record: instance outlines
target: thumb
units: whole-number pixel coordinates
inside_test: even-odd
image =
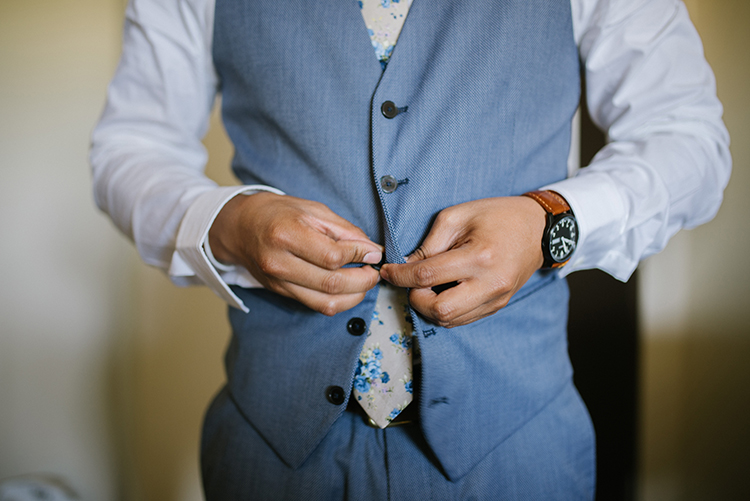
[[[344,252],[348,255],[347,262],[352,263],[377,264],[382,261],[384,249],[383,247],[369,240],[363,239],[352,239],[350,240],[340,240],[336,242],[336,245],[346,250]]]
[[[362,230],[347,221],[345,226],[338,228],[338,234],[329,234],[328,236],[338,243],[337,244],[346,246],[352,254],[349,262],[353,263],[376,264],[380,263],[383,259],[384,247],[370,240]]]
[[[348,263],[378,264],[382,259],[384,247],[370,240],[363,230],[325,207],[325,212],[311,222],[311,226],[321,233],[325,235],[346,252],[349,257]]]

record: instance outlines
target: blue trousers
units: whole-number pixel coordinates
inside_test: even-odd
[[[443,474],[424,439],[418,425],[408,425],[381,430],[368,427],[359,413],[347,411],[342,414],[321,443],[300,468],[294,470],[285,465],[238,410],[226,388],[219,393],[207,412],[202,437],[201,464],[205,494],[208,501],[254,500],[387,500],[391,501],[448,500],[593,500],[595,484],[595,452],[593,428],[585,406],[571,382],[552,402],[484,459],[468,474],[456,482],[449,481]]]

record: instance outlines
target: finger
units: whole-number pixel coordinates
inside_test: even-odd
[[[489,303],[491,299],[489,295],[478,285],[476,280],[461,283],[455,287],[438,294],[430,289],[412,289],[409,298],[412,307],[433,322],[444,327],[453,327],[471,318],[480,318],[490,311]]]
[[[328,316],[332,316],[338,313],[351,309],[361,302],[365,298],[365,293],[331,295],[312,290],[292,284],[287,283],[287,295],[305,305],[313,310]]]
[[[316,266],[329,270],[334,270],[351,263],[378,264],[382,259],[382,247],[368,240],[343,240],[337,241],[325,234],[310,226],[302,225],[293,230],[278,236],[279,241],[275,243],[299,258]]]
[[[383,253],[379,247],[371,242],[359,240],[348,240],[334,241],[320,233],[306,240],[301,240],[289,246],[289,251],[301,259],[321,268],[329,270],[339,269],[345,265],[354,263],[371,264],[377,264],[382,261]]]
[[[386,264],[381,267],[381,277],[394,285],[401,287],[423,289],[442,285],[450,282],[461,281],[474,275],[475,265],[472,258],[473,254],[469,247],[461,247],[421,260],[413,260],[403,264]]]
[[[490,315],[507,304],[510,294],[503,295],[498,298],[486,292],[487,289],[476,280],[472,280],[437,295],[431,289],[413,289],[409,296],[409,302],[413,308],[432,321],[441,326],[449,328],[468,324]]]
[[[468,313],[460,316],[452,320],[449,325],[446,325],[446,328],[452,328],[470,324],[495,313],[499,308],[492,308],[485,304],[482,308],[479,308]]]
[[[288,253],[287,258],[276,264],[272,270],[261,270],[272,277],[273,288],[285,288],[284,284],[289,283],[310,290],[332,295],[362,293],[371,289],[379,282],[380,278],[378,271],[368,266],[345,268],[330,270],[324,269],[304,261]]]

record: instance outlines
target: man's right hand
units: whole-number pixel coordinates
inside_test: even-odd
[[[214,255],[220,262],[244,266],[264,287],[279,294],[295,299],[314,310],[329,316],[350,309],[362,301],[366,292],[375,286],[380,278],[379,272],[369,266],[342,268],[348,263],[378,264],[382,259],[383,247],[371,241],[362,230],[334,213],[326,206],[320,203],[284,195],[262,192],[248,196],[238,196],[229,201],[220,211],[209,232],[209,244]]]

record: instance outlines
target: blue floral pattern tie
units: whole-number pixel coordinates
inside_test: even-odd
[[[370,37],[377,56],[384,69],[392,53],[413,0],[362,0],[358,2]]]
[[[395,418],[413,401],[412,333],[413,329],[405,289],[395,287],[385,282],[381,282],[375,307],[365,343],[360,355],[354,381],[353,395],[368,414],[372,422],[381,428],[385,428]]]

